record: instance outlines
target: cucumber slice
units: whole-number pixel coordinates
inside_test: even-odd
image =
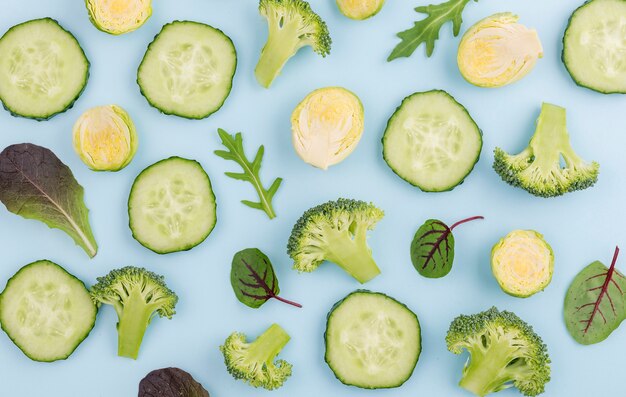
[[[48,119],[71,108],[86,86],[89,74],[89,62],[75,37],[59,25],[57,21],[50,18],[44,18],[25,22],[9,29],[0,39],[0,99],[6,109],[16,116],[42,120]]]
[[[198,162],[178,157],[172,157],[153,164],[141,172],[135,180],[130,193],[128,208],[131,230],[134,238],[145,247],[160,254],[189,250],[204,241],[212,231],[216,223],[216,202],[209,177]]]
[[[594,0],[586,3],[573,12],[564,35],[562,58],[565,65],[572,78],[578,85],[603,93],[626,93],[626,41],[623,34],[626,29],[626,0]]]
[[[416,93],[404,99],[401,105],[390,118],[382,140],[384,159],[394,172],[404,180],[426,192],[438,192],[451,190],[462,182],[472,170],[479,158],[482,147],[482,132],[464,107],[445,91],[434,90],[429,92]]]
[[[139,67],[137,81],[143,95],[152,106],[164,113],[192,119],[200,119],[205,118],[219,110],[230,93],[237,63],[236,51],[231,39],[221,31],[206,24],[188,21],[175,21],[165,25],[149,46]]]
[[[8,281],[4,291],[0,295],[0,324],[9,337],[24,354],[35,361],[50,362],[68,358],[78,346],[89,334],[95,324],[97,309],[83,283],[58,265],[45,259],[25,266],[21,269]]]
[[[421,350],[421,332],[417,316],[403,304],[384,294],[361,290],[357,290],[335,304],[328,315],[327,325],[325,334],[326,348],[325,359],[337,378],[344,384],[368,389],[389,388],[399,387],[410,378],[418,361]]]

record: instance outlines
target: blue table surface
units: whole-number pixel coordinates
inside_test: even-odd
[[[116,317],[111,307],[101,308],[95,328],[69,360],[48,364],[29,361],[2,332],[0,336],[0,395],[14,397],[128,397],[136,395],[139,380],[151,370],[173,365],[187,370],[215,396],[260,396],[269,394],[236,381],[226,372],[218,346],[235,329],[255,336],[275,321],[293,336],[281,355],[295,366],[292,378],[272,396],[469,396],[456,385],[466,358],[447,352],[444,339],[450,321],[460,313],[471,314],[493,306],[511,310],[534,326],[547,344],[552,360],[552,378],[544,395],[562,397],[623,395],[625,325],[600,344],[581,347],[568,335],[562,317],[563,295],[576,273],[593,260],[610,261],[615,245],[626,244],[624,209],[626,162],[626,96],[603,95],[575,86],[560,60],[562,36],[570,14],[582,0],[506,0],[470,2],[465,12],[463,29],[494,12],[510,11],[521,15],[521,22],[537,29],[546,53],[531,74],[516,84],[501,89],[481,89],[464,82],[455,63],[458,38],[453,38],[450,25],[444,26],[433,57],[426,60],[422,47],[410,58],[387,63],[386,57],[397,42],[395,33],[411,26],[418,17],[412,7],[427,4],[425,0],[389,1],[377,17],[363,22],[350,21],[339,13],[333,0],[311,0],[312,6],[327,21],[333,38],[332,54],[324,60],[306,48],[291,60],[269,91],[256,84],[253,69],[266,36],[266,23],[258,14],[256,0],[195,0],[155,1],[153,17],[136,32],[116,37],[97,31],[90,23],[82,0],[0,0],[0,33],[25,20],[51,16],[76,35],[92,64],[88,87],[72,109],[43,123],[14,117],[0,110],[0,148],[24,141],[46,146],[68,165],[85,189],[91,224],[101,249],[92,261],[63,233],[0,209],[0,285],[24,265],[44,257],[58,263],[90,285],[111,269],[127,265],[145,266],[166,276],[169,285],[180,297],[177,314],[171,321],[156,318],[148,329],[138,361],[116,357]],[[326,263],[313,274],[297,274],[284,249],[294,221],[309,207],[340,196],[369,200],[386,210],[386,215],[368,239],[383,274],[366,285],[368,289],[384,292],[407,304],[419,317],[423,330],[423,351],[412,378],[397,390],[365,391],[339,383],[324,362],[323,334],[327,312],[337,300],[361,286],[337,267]],[[448,193],[425,194],[395,176],[382,159],[380,140],[388,118],[406,95],[435,88],[445,89],[464,105],[485,133],[482,158],[464,183]],[[200,122],[162,115],[146,103],[135,82],[136,70],[148,44],[164,23],[177,19],[201,21],[222,29],[236,44],[239,63],[231,95],[219,112]],[[131,182],[143,168],[172,154],[199,160],[210,176],[217,196],[219,221],[207,241],[189,252],[160,256],[142,247],[130,235],[126,205]],[[601,175],[596,187],[553,199],[540,199],[504,184],[491,168],[493,149],[522,150],[532,133],[542,100],[566,107],[573,146],[584,158],[601,162]],[[347,160],[325,172],[302,163],[291,146],[290,115],[296,104],[314,88],[339,85],[358,93],[365,106],[366,128],[358,148]],[[74,155],[70,133],[75,119],[87,108],[112,103],[126,107],[137,125],[140,142],[136,158],[119,173],[93,173]],[[526,300],[504,295],[491,275],[489,257],[492,245],[512,229],[536,229],[545,235],[556,255],[554,279],[546,290]],[[223,172],[236,170],[236,165],[212,155],[220,146],[216,131],[219,126],[233,133],[242,130],[249,152],[264,143],[266,155],[261,174],[266,182],[279,175],[286,180],[274,200],[278,218],[270,222],[263,213],[243,206],[239,201],[256,197],[250,185],[227,178]],[[274,301],[255,311],[236,301],[229,282],[231,255],[246,247],[259,247],[273,260],[284,296],[303,303],[302,311]],[[484,215],[486,219],[456,229],[457,257],[451,274],[437,281],[420,277],[411,265],[408,248],[416,228],[429,217],[451,222],[473,215]],[[519,395],[515,389],[499,393],[502,397]],[[626,258],[617,267],[626,270]]]

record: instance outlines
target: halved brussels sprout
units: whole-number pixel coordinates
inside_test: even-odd
[[[361,102],[357,96],[346,89],[339,87],[329,87],[316,90],[311,93],[297,106],[292,115],[292,139],[295,150],[305,162],[318,168],[325,169],[344,160],[356,147],[362,135],[364,127],[364,110]]]
[[[116,171],[120,170],[130,163],[136,152],[138,143],[135,127],[128,113],[123,109],[115,105],[110,105],[92,108],[82,114],[73,127],[73,143],[74,149],[84,163],[94,171]]]
[[[152,14],[151,0],[86,0],[86,4],[91,21],[95,27],[102,31],[110,34],[117,35],[133,31],[141,27]]]
[[[356,20],[363,20],[371,17],[377,14],[382,8],[386,0],[336,0],[338,7],[342,14],[349,18]]]
[[[546,288],[552,278],[554,263],[554,255],[552,249],[540,233],[532,230],[515,230],[500,240],[492,249],[491,264],[493,274],[503,291],[510,295],[523,298],[528,297]]]
[[[467,81],[477,86],[484,87],[500,87],[514,82],[522,78],[532,70],[537,60],[543,56],[543,49],[536,31],[518,23],[519,17],[511,13],[498,13],[484,19],[472,26],[464,35],[459,46],[457,59],[460,72]]]

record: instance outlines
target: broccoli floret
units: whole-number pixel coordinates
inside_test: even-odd
[[[277,324],[273,324],[260,336],[254,342],[248,342],[244,334],[237,332],[230,335],[220,349],[224,356],[225,363],[228,371],[234,378],[242,380],[255,387],[260,387],[270,390],[279,388],[291,375],[293,366],[284,360],[273,360],[290,340],[290,336]]]
[[[294,269],[303,272],[313,272],[325,259],[338,265],[360,282],[364,283],[379,275],[380,271],[373,258],[366,240],[368,230],[373,230],[376,224],[384,215],[383,211],[371,204],[363,201],[341,198],[336,201],[331,201],[317,206],[306,211],[294,226],[288,243],[287,252],[294,261]]]
[[[256,77],[259,83],[266,88],[270,86],[275,78],[279,75],[283,67],[289,59],[297,53],[300,48],[310,46],[317,53],[324,57],[330,53],[331,41],[328,29],[324,21],[314,12],[306,1],[300,0],[260,0],[259,7],[260,14],[267,19],[269,31],[268,39],[263,49],[258,63],[255,70]]]
[[[527,148],[518,155],[510,155],[499,148],[495,148],[495,158],[493,167],[503,180],[513,186],[520,187],[537,196],[544,197],[553,197],[562,195],[568,192],[585,189],[594,185],[597,181],[599,170],[599,164],[595,162],[589,163],[580,158],[572,148],[566,126],[566,113],[565,109],[555,105],[544,103],[537,124],[537,128]]]
[[[458,355],[465,349],[469,352],[470,356],[463,370],[460,386],[478,396],[482,396],[514,386],[526,396],[535,396],[544,392],[545,385],[550,379],[550,361],[545,344],[532,328],[512,312],[504,311],[500,312],[497,308],[493,307],[489,310],[473,315],[461,315],[452,321],[446,337],[448,350]]]
[[[171,318],[175,313],[175,309],[178,299],[177,295],[165,285],[164,277],[142,268],[129,266],[120,269],[112,270],[107,276],[97,278],[97,283],[92,287],[90,292],[92,299],[97,305],[108,304],[113,306],[118,316],[118,355],[124,357],[137,358],[144,334],[153,316],[157,314],[162,317]]]

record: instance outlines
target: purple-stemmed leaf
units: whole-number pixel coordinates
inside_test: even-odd
[[[598,343],[604,340],[616,329],[626,317],[626,279],[615,267],[620,249],[616,247],[612,262],[609,268],[599,261],[594,262],[586,267],[575,277],[566,294],[564,306],[564,314],[566,326],[572,337],[578,342],[585,345]]]
[[[255,248],[249,248],[236,253],[232,261],[231,276],[231,283],[234,291],[238,299],[244,304],[252,308],[258,308],[264,304],[268,300],[273,298],[288,304],[298,307],[302,307],[300,304],[290,301],[278,296],[280,291],[278,281],[271,263],[268,257],[259,250]]]
[[[476,216],[459,221],[450,227],[440,220],[432,219],[427,220],[417,231],[413,239],[411,246],[411,259],[414,267],[422,276],[430,278],[438,278],[443,277],[449,273],[452,267],[454,256],[454,237],[452,233],[453,229],[464,223],[479,219],[485,219],[481,216]]]

